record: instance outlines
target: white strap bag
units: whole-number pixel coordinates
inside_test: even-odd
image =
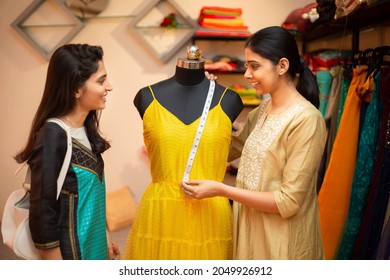
[[[29,225],[30,189],[30,168],[28,168],[25,181],[22,188],[14,191],[9,195],[5,205],[2,218],[1,231],[4,244],[13,251],[19,257],[23,259],[37,260],[41,258],[40,251],[36,249],[32,240]],[[67,151],[64,160],[57,182],[57,199],[58,199],[66,174],[71,159],[72,149],[72,143],[69,128],[60,119],[52,118],[46,121],[58,123],[67,133]],[[16,174],[27,164],[25,163],[17,170]]]

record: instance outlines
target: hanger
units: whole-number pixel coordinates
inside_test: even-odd
[[[390,65],[390,46],[380,46],[382,47],[378,47],[374,50],[375,54],[374,53],[376,61],[378,67],[388,65]]]

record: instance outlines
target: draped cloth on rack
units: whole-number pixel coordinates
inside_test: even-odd
[[[379,94],[379,81],[380,71],[371,73],[365,84],[364,88],[367,92],[361,94],[367,97],[366,101],[369,101],[365,117],[362,125],[362,129],[358,147],[358,152],[351,193],[347,220],[337,258],[340,259],[351,259],[353,249],[360,226],[366,204],[370,184],[373,170],[378,149],[379,136],[379,132],[382,110],[382,103]]]
[[[350,84],[350,80],[346,81],[345,82],[346,78],[344,78],[344,68],[341,66],[334,66],[330,71],[332,77],[333,75],[331,92],[330,93],[328,106],[325,117],[325,120],[330,122],[329,127],[327,146],[326,162],[326,166],[328,165],[330,158],[331,152],[337,133],[337,127],[338,109],[340,105],[340,98],[343,93],[345,101],[345,96]],[[342,86],[344,84],[349,86]]]
[[[341,66],[334,66],[329,71],[332,77],[332,82],[330,91],[329,95],[328,104],[325,115],[325,120],[327,128],[327,139],[323,157],[322,157],[318,171],[317,186],[317,191],[318,193],[322,184],[326,169],[329,162],[331,151],[336,135],[336,125],[338,113],[338,109],[340,100],[340,95],[342,82],[343,78],[344,68]]]
[[[316,78],[317,84],[319,89],[320,101],[319,109],[323,116],[325,117],[327,109],[329,97],[331,90],[332,83],[333,77],[330,72],[330,70],[326,70],[324,71],[318,71],[316,74]]]
[[[349,89],[353,74],[353,70],[350,68],[348,68],[344,70],[343,74],[343,78],[341,86],[340,96],[338,110],[338,114],[336,122],[336,129],[335,127],[336,133],[337,133],[340,123],[341,117],[343,112],[347,94]]]
[[[367,66],[364,65],[357,68],[353,69],[353,77],[346,97],[345,106],[341,119],[339,129],[334,143],[330,159],[318,197],[319,201],[320,217],[325,254],[326,259],[334,259],[346,219],[349,205],[349,200],[356,160],[359,127],[360,109],[361,102],[355,91],[365,82],[367,74]]]
[[[374,259],[380,240],[384,224],[390,192],[390,66],[381,66],[380,89],[380,94],[383,104],[383,111],[379,136],[379,148],[376,159],[366,206],[363,218],[354,249],[352,259]]]

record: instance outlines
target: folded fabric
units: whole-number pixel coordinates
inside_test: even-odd
[[[207,24],[202,22],[198,24],[201,25],[199,26],[206,28],[214,29],[219,30],[229,30],[233,31],[244,30],[248,30],[248,26],[227,26],[211,24]]]
[[[200,12],[202,14],[208,14],[227,15],[233,15],[240,16],[242,13],[242,9],[240,8],[234,8],[222,7],[212,6],[210,7],[203,7]]]
[[[248,37],[252,34],[247,30],[233,30],[229,29],[225,30],[221,29],[215,29],[199,27],[198,30],[195,31],[195,35],[200,36],[220,36],[229,37],[227,36],[236,37]]]
[[[199,20],[202,20],[204,18],[208,18],[225,19],[234,19],[238,17],[234,15],[224,15],[208,14],[202,14],[199,16]]]
[[[233,19],[217,19],[205,18],[203,21],[203,23],[208,24],[220,26],[235,26],[233,27],[239,26],[243,26],[244,24],[244,23],[243,19],[239,18]]]

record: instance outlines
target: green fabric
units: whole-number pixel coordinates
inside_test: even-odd
[[[327,115],[326,114],[328,103],[329,96],[331,89],[332,82],[333,78],[330,72],[331,71],[320,71],[316,73],[316,77],[317,83],[319,89],[320,101],[319,109],[323,116]]]
[[[83,260],[102,260],[107,259],[108,254],[107,247],[106,231],[105,208],[106,199],[105,196],[105,185],[104,176],[100,182],[100,180],[97,174],[91,170],[73,166],[74,171],[77,177],[78,185],[83,187],[79,189],[79,194],[77,214],[77,232],[80,243],[80,247]]]
[[[347,79],[344,75],[344,79],[343,77],[340,93],[340,97],[338,110],[337,123],[336,130],[337,132],[340,123],[341,117],[343,112],[346,99],[351,80],[348,77]],[[344,71],[347,72],[348,70],[348,69]]]

